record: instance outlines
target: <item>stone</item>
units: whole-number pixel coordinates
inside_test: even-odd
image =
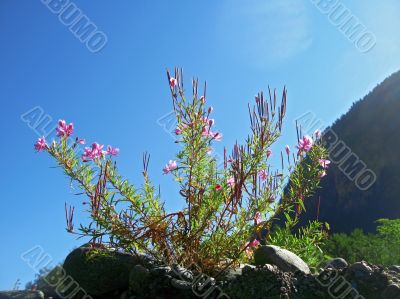
[[[171,273],[175,278],[187,281],[193,281],[193,273],[189,270],[185,268],[178,265],[173,265],[171,269],[172,271]]]
[[[400,266],[394,265],[392,267],[391,265],[388,269],[395,272],[400,273]]]
[[[159,266],[155,267],[150,270],[151,274],[156,275],[165,276],[170,274],[172,270],[171,267],[167,266]]]
[[[83,246],[74,250],[67,256],[63,265],[65,272],[73,278],[86,293],[96,296],[106,294],[118,290],[128,289],[129,283],[129,278],[130,270],[136,265],[143,261],[140,257],[134,256],[116,251],[109,251],[105,249],[93,248]]]
[[[281,270],[285,272],[291,272],[300,271],[309,274],[310,270],[308,266],[302,259],[292,252],[288,250],[272,245],[262,245],[257,248],[254,253],[254,259],[256,265],[261,266],[266,264],[270,264],[275,265]]]
[[[130,290],[131,290],[140,295],[144,294],[146,292],[146,288],[150,277],[150,271],[142,265],[139,264],[134,266],[130,272],[129,279],[129,284]]]
[[[399,286],[395,284],[390,284],[392,285],[387,286],[381,295],[382,299],[400,299],[400,288]]]
[[[365,276],[369,276],[371,275],[373,271],[372,269],[366,262],[362,261],[361,262],[357,262],[353,264],[350,266],[349,267],[347,271],[350,273],[354,274],[356,278],[357,277],[360,278]]]
[[[287,273],[283,272],[277,268],[271,267],[259,267],[255,268],[249,268],[240,275],[223,287],[223,291],[229,296],[222,298],[241,299],[281,298],[288,298],[287,296],[294,288],[292,281],[291,273]]]
[[[334,269],[341,269],[346,268],[348,267],[348,263],[342,258],[334,258],[326,262],[325,268],[330,267],[332,267]]]
[[[247,264],[240,264],[239,267],[227,269],[223,274],[222,276],[222,280],[230,281],[235,279],[236,277],[241,275],[246,271],[250,271],[250,270],[255,268],[255,266]]]
[[[43,292],[39,291],[3,291],[5,292],[0,292],[0,299],[44,299],[44,295]]]
[[[182,290],[190,290],[192,287],[192,283],[187,281],[181,280],[174,278],[172,278],[171,281],[171,285],[176,288]]]

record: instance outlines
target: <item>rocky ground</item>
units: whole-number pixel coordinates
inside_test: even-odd
[[[91,248],[83,246],[72,251],[66,259],[62,267],[56,268],[38,282],[37,291],[22,291],[0,292],[0,299],[10,299],[14,298],[25,299],[61,298],[88,299],[150,299],[229,298],[234,299],[283,298],[294,299],[301,298],[310,299],[315,298],[400,299],[400,266],[385,267],[377,265],[372,265],[362,261],[351,265],[341,258],[332,259],[317,273],[312,273],[306,264],[299,257],[287,250],[274,246],[261,246],[255,253],[255,265],[242,265],[238,268],[229,270],[217,279],[176,266],[166,266],[144,257],[135,257],[114,251],[101,251],[94,254]]]

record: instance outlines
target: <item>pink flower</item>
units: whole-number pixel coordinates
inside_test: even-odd
[[[222,139],[222,134],[218,132],[215,133],[211,132],[209,134],[213,139],[217,141],[221,141]]]
[[[216,191],[221,191],[223,189],[221,185],[217,184],[215,187]]]
[[[234,161],[234,159],[230,157],[227,161],[227,163],[233,163]]]
[[[320,166],[321,166],[325,169],[327,169],[329,165],[329,164],[332,162],[326,159],[319,159],[319,162]]]
[[[177,84],[177,79],[173,77],[171,77],[169,81],[170,83],[171,88],[174,88]]]
[[[235,185],[235,181],[233,177],[231,177],[227,179],[227,183],[230,187],[234,187]]]
[[[79,138],[76,139],[78,144],[83,144],[81,145],[85,144],[86,140],[85,142],[85,139],[77,139]]]
[[[317,131],[316,129],[314,133],[316,137],[316,138],[320,138],[321,136],[321,132],[318,128]]]
[[[248,255],[251,254],[251,248],[259,247],[260,243],[257,239],[255,239],[251,242],[247,242],[245,245],[246,249],[246,252]]]
[[[254,215],[254,219],[255,225],[256,225],[260,224],[262,221],[262,220],[261,216],[259,212],[256,212],[255,217]]]
[[[215,120],[213,119],[208,119],[208,124],[210,127],[214,125],[215,124]]]
[[[208,109],[208,114],[211,114],[213,111],[214,110],[212,106],[211,105]]]
[[[208,127],[203,127],[202,132],[202,136],[207,137],[207,136],[211,136],[211,133]]]
[[[267,157],[270,157],[272,154],[272,150],[268,149],[267,149],[266,153]]]
[[[109,145],[107,147],[107,151],[106,151],[110,156],[114,156],[118,155],[119,151],[120,151],[119,148],[115,148]]]
[[[180,135],[182,132],[182,130],[178,127],[176,127],[175,132],[176,135]]]
[[[163,174],[167,174],[172,171],[176,169],[177,168],[177,164],[176,161],[173,160],[169,160],[168,164],[166,164],[166,165],[163,169]]]
[[[326,171],[322,171],[319,175],[320,178],[322,178],[326,176]]]
[[[262,181],[265,181],[267,179],[268,175],[268,174],[267,170],[263,169],[265,170],[260,170],[258,173],[259,176]]]
[[[285,147],[286,154],[289,156],[290,152],[290,148],[287,144]]]
[[[303,151],[308,152],[310,150],[313,144],[313,141],[311,137],[307,135],[306,136],[302,136],[304,137],[300,140],[298,145],[297,146],[297,147],[300,153],[301,152]]]
[[[213,148],[209,147],[211,148],[208,148],[207,153],[208,155],[212,155],[213,151]]]
[[[59,120],[57,130],[56,128],[57,136],[65,138],[68,138],[73,132],[73,123],[71,123],[67,125],[65,121],[66,120]]]
[[[47,150],[49,148],[44,136],[40,137],[42,138],[38,138],[37,142],[34,144],[34,148],[39,152],[43,150]]]
[[[101,158],[104,157],[107,152],[102,150],[104,146],[105,145],[101,145],[95,142],[96,143],[93,143],[91,147],[85,147],[84,152],[84,153],[82,156],[82,160],[85,162],[89,161],[91,159]]]

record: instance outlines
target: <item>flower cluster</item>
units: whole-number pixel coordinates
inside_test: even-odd
[[[325,176],[326,176],[326,170],[331,162],[332,161],[330,161],[326,159],[319,159],[319,163],[322,168],[322,170],[320,174],[320,176],[321,178]]]
[[[49,148],[48,144],[47,144],[44,136],[40,138],[39,137],[36,143],[34,144],[34,148],[39,152],[43,150],[47,150]]]
[[[107,150],[103,150],[104,145],[100,145],[99,143],[95,142],[89,147],[85,147],[84,152],[81,157],[83,162],[87,162],[90,160],[94,160],[100,158],[105,158],[106,155],[115,156],[119,154],[119,148],[115,148],[109,145],[107,146]],[[67,124],[65,120],[59,120],[58,125],[56,129],[56,135],[62,139],[60,140],[66,140],[73,134],[74,128],[73,123]],[[51,149],[47,143],[44,137],[40,137],[34,145],[34,147],[38,152]],[[80,144],[81,145],[85,144],[85,139],[81,139],[76,137],[74,145]],[[56,141],[54,139],[52,145],[56,145]]]
[[[172,171],[176,169],[177,169],[177,162],[173,160],[169,160],[168,165],[167,163],[163,169],[163,174],[167,174]]]
[[[300,153],[305,152],[311,151],[310,150],[313,145],[313,140],[310,136],[306,135],[301,138],[303,139],[300,139],[298,144],[296,147],[298,150],[298,154],[302,154]]]
[[[64,138],[68,138],[71,134],[72,135],[74,127],[73,124],[74,123],[66,124],[65,120],[59,120],[57,129],[56,130],[57,136]]]

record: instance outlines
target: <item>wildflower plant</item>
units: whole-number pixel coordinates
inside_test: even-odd
[[[173,76],[167,72],[173,106],[177,121],[175,132],[178,138],[176,142],[181,145],[175,159],[171,159],[162,170],[163,174],[172,176],[179,185],[179,193],[185,204],[184,209],[167,214],[164,204],[147,171],[150,157],[146,152],[143,157],[143,184],[139,187],[133,186],[119,174],[115,157],[120,150],[109,145],[105,151],[103,145],[95,143],[85,149],[80,157],[78,148],[86,142],[78,137],[72,142],[73,125],[60,120],[57,132],[60,139],[49,144],[41,137],[34,146],[37,151],[46,151],[54,158],[65,173],[82,191],[89,199],[87,204],[90,221],[88,225],[81,224],[78,230],[74,229],[73,220],[74,208],[66,206],[67,230],[72,233],[91,238],[93,244],[102,243],[133,254],[143,253],[171,264],[177,263],[186,266],[196,264],[203,272],[212,274],[237,262],[250,259],[253,248],[259,246],[262,236],[260,231],[268,231],[278,216],[285,215],[288,227],[295,224],[304,206],[303,200],[314,192],[327,167],[326,152],[322,145],[320,133],[312,137],[298,135],[297,154],[291,152],[288,146],[280,154],[280,169],[272,168],[270,161],[272,154],[271,146],[281,135],[283,121],[286,109],[286,88],[278,104],[276,93],[269,90],[268,98],[261,92],[256,96],[254,108],[249,105],[251,132],[243,144],[236,143],[231,151],[224,149],[223,165],[219,166],[218,161],[210,154],[213,144],[222,140],[222,134],[214,129],[216,121],[212,118],[213,108],[207,105],[205,84],[202,96],[198,92],[198,80],[192,80],[192,92],[190,96],[186,96],[181,70],[176,69]]]

